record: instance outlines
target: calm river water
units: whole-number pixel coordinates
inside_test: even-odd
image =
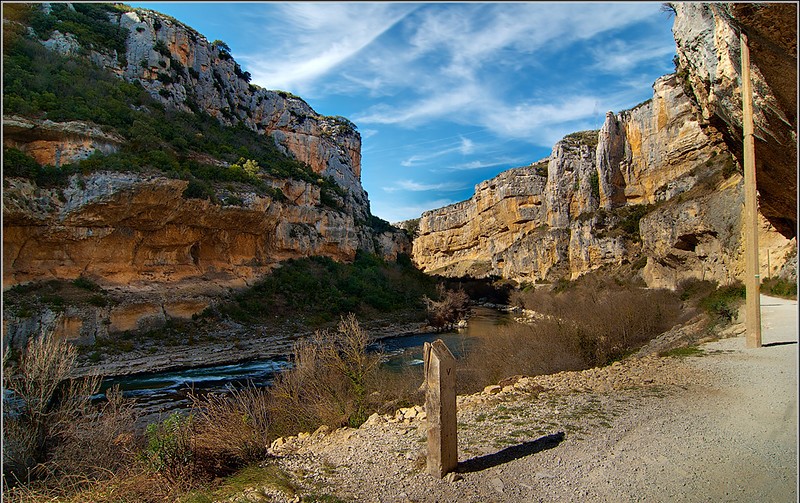
[[[277,358],[183,370],[141,374],[105,379],[102,390],[118,384],[125,397],[135,399],[137,406],[148,415],[164,413],[190,406],[189,393],[193,390],[199,394],[211,392],[223,392],[233,387],[241,387],[251,383],[256,386],[270,386],[276,372],[289,368],[288,355]],[[430,333],[386,338],[374,345],[375,350],[381,348],[386,356],[384,365],[397,368],[409,365],[422,365],[422,344],[441,338],[457,358],[465,353],[478,338],[491,335],[498,325],[512,323],[512,319],[505,313],[487,308],[479,307],[474,309],[467,328],[452,333]]]

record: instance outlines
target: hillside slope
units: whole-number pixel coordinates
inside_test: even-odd
[[[53,280],[69,281],[81,278],[119,294],[115,303],[46,313],[32,319],[3,312],[6,334],[29,332],[35,324],[53,327],[65,336],[89,341],[107,332],[147,329],[172,319],[188,319],[234,289],[246,288],[286,259],[320,255],[351,262],[360,250],[393,260],[411,249],[407,236],[371,214],[368,197],[361,184],[361,139],[356,127],[346,118],[320,115],[298,96],[253,86],[222,41],[211,41],[176,20],[153,11],[112,4],[17,4],[4,7],[4,98],[3,287]]]

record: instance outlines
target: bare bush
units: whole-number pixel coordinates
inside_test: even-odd
[[[272,389],[272,407],[276,430],[280,432],[292,432],[312,430],[323,424],[333,427],[346,425],[357,426],[365,420],[368,414],[368,397],[374,389],[375,377],[381,358],[380,353],[367,353],[368,335],[359,326],[353,314],[341,320],[336,332],[317,332],[313,338],[296,343],[293,353],[293,368],[278,375]]]
[[[99,390],[100,378],[70,379],[77,354],[75,348],[64,340],[58,340],[48,333],[43,333],[29,341],[16,366],[6,359],[4,363],[4,387],[12,392],[10,396],[4,396],[3,474],[6,481],[28,482],[34,478],[45,476],[50,468],[46,465],[49,455],[55,447],[67,441],[75,421],[91,414],[91,396]]]
[[[545,288],[534,288],[516,292],[511,299],[515,305],[537,312],[539,317],[531,326],[515,324],[499,327],[496,333],[484,338],[465,356],[459,367],[460,392],[475,391],[485,385],[513,375],[535,375],[605,365],[634,351],[659,334],[682,321],[681,301],[675,293],[664,290],[641,289],[617,284],[612,280],[594,277],[562,287],[559,294]]]
[[[488,384],[495,383],[504,378],[515,375],[539,375],[566,370],[575,370],[585,368],[585,361],[573,351],[572,340],[564,337],[555,321],[543,320],[534,325],[514,324],[499,326],[496,332],[480,340],[457,364],[457,384],[459,393],[475,393]]]
[[[69,477],[96,480],[106,479],[127,468],[135,461],[136,447],[133,432],[137,414],[132,401],[124,399],[119,388],[115,387],[106,391],[106,401],[97,408],[91,408],[66,425],[59,444],[55,446],[48,462],[62,478]]]
[[[228,394],[214,394],[201,397],[191,395],[195,420],[195,445],[196,455],[206,473],[224,474],[248,463],[263,459],[270,441],[271,430],[270,398],[269,391],[251,385],[244,388],[232,391]]]
[[[433,327],[437,329],[446,329],[465,317],[469,312],[469,296],[462,290],[447,290],[443,284],[438,284],[437,289],[438,301],[433,300],[424,295],[423,300],[426,303],[428,323]]]

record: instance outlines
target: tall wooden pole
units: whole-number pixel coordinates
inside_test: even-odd
[[[758,251],[758,225],[755,160],[754,151],[754,134],[751,81],[750,74],[750,57],[747,36],[742,32],[740,36],[742,75],[743,124],[744,157],[745,241],[745,256],[746,276],[745,280],[746,296],[746,348],[757,348],[762,346],[761,333],[760,300],[760,281]]]

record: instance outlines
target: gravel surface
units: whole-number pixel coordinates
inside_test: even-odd
[[[425,473],[426,424],[422,408],[400,410],[393,416],[373,416],[360,428],[317,432],[280,440],[273,445],[274,458],[267,463],[276,464],[291,478],[294,494],[269,486],[253,487],[228,501],[289,501],[312,500],[312,495],[333,495],[344,501],[371,502],[548,502],[574,501],[735,502],[797,502],[797,369],[797,302],[762,297],[763,348],[745,350],[743,327],[740,323],[721,333],[721,339],[700,344],[699,356],[675,357],[646,356],[628,359],[603,368],[535,377],[511,378],[476,395],[458,398],[459,472],[440,480]]]

